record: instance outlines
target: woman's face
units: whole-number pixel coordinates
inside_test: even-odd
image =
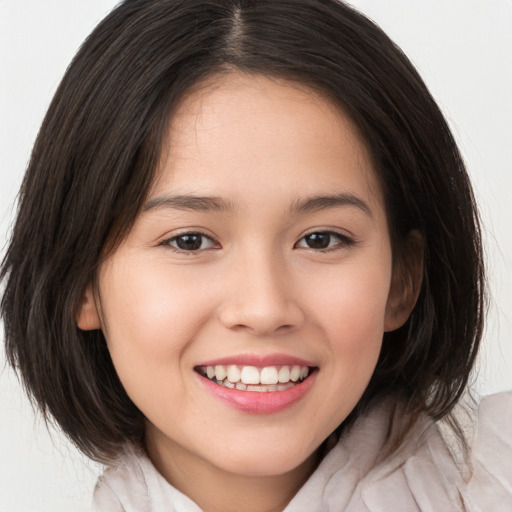
[[[392,278],[392,257],[383,195],[364,144],[351,122],[325,99],[298,84],[235,73],[192,91],[181,103],[173,115],[162,156],[161,171],[131,232],[111,257],[101,265],[99,276],[100,310],[93,321],[85,306],[78,324],[91,329],[95,320],[104,332],[114,365],[128,394],[147,419],[146,437],[152,457],[256,476],[284,474],[307,462],[320,444],[351,412],[371,379],[379,354],[383,332],[398,327]]]

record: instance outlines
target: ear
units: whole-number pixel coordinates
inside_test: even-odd
[[[395,330],[402,326],[408,319],[417,301],[421,287],[423,272],[423,251],[424,245],[422,236],[417,230],[413,230],[406,237],[402,254],[397,257],[393,265],[393,274],[386,309],[384,330],[387,332]]]
[[[101,329],[101,322],[92,284],[89,284],[86,288],[84,292],[79,310],[78,310],[76,319],[78,327],[82,330],[90,330]]]

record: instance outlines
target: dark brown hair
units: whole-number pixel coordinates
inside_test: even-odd
[[[410,61],[375,24],[350,7],[336,0],[125,0],[103,20],[84,43],[66,73],[51,104],[36,141],[19,196],[18,213],[0,275],[6,287],[1,304],[8,360],[18,371],[30,396],[48,418],[53,418],[78,447],[89,456],[102,461],[114,457],[126,441],[142,442],[144,417],[127,396],[117,376],[101,331],[82,332],[76,325],[76,314],[86,285],[93,282],[102,257],[118,243],[134,222],[154,177],[169,114],[188,89],[202,79],[235,70],[298,81],[322,92],[355,121],[370,151],[384,190],[394,253],[398,258],[406,235],[415,228],[424,238],[424,276],[418,302],[407,323],[397,331],[385,333],[379,363],[365,394],[351,416],[356,417],[374,398],[400,392],[413,415],[424,411],[436,419],[447,415],[465,388],[481,339],[484,311],[484,280],[479,222],[468,176],[446,121]]]

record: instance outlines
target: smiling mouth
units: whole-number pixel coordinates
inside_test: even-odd
[[[236,365],[198,366],[194,368],[195,371],[212,382],[220,386],[241,391],[260,392],[285,391],[296,386],[308,378],[315,369],[314,367],[294,365],[285,365],[261,367]]]

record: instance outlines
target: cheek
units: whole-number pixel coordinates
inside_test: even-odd
[[[162,403],[172,402],[182,411],[189,409],[192,403],[183,377],[191,369],[186,356],[188,345],[193,343],[202,326],[210,316],[212,301],[205,291],[198,293],[198,282],[190,276],[180,279],[169,275],[168,266],[153,262],[153,266],[131,264],[111,268],[104,278],[102,304],[105,336],[115,369],[128,395],[146,417],[152,417],[155,411],[163,411]],[[168,399],[171,392],[172,400]]]
[[[319,306],[315,313],[317,320],[317,324],[321,326],[322,336],[326,341],[327,354],[324,358],[325,365],[318,376],[322,376],[323,405],[318,404],[317,409],[314,414],[325,419],[323,433],[328,435],[344,421],[360,400],[374,372],[382,346],[385,306],[387,295],[383,292],[387,287],[385,282],[380,282],[373,277],[360,275],[345,278],[344,285],[332,290],[328,301],[325,295],[323,301],[318,301]],[[375,288],[381,287],[379,300],[375,296]]]
[[[348,413],[357,402],[364,391],[372,375],[380,353],[384,328],[386,306],[391,276],[391,272],[380,265],[362,265],[350,267],[350,271],[339,272],[323,282],[317,282],[311,301],[311,316],[321,331],[328,351],[326,374],[330,375],[333,393],[338,397],[341,392],[345,398],[343,405],[346,409],[342,414]],[[333,398],[334,402],[340,398]]]
[[[142,265],[140,261],[129,260],[125,265],[111,266],[102,278],[101,302],[104,331],[115,369],[126,391],[132,400],[147,417],[151,417],[151,412],[162,410],[162,400],[168,401],[168,395],[172,389],[172,402],[185,411],[191,402],[182,376],[190,369],[184,356],[188,345],[194,342],[202,326],[211,317],[212,299],[205,291],[198,293],[198,280],[190,276],[183,276],[179,279],[170,275],[168,266],[153,261],[151,265]]]
[[[320,279],[315,279],[315,286],[309,288],[310,303],[313,315],[320,318],[321,325],[336,337],[347,340],[359,338],[364,339],[372,333],[382,336],[384,329],[384,323],[391,278],[390,263],[367,264],[363,262],[351,266],[335,268]]]
[[[124,354],[142,352],[145,359],[152,357],[157,359],[172,355],[190,341],[195,330],[207,320],[212,300],[204,293],[198,293],[197,284],[198,277],[183,275],[178,279],[169,273],[167,267],[153,262],[153,265],[127,265],[127,268],[112,268],[104,280],[106,293],[102,300],[102,306],[106,335],[111,353],[116,353],[121,346]]]

